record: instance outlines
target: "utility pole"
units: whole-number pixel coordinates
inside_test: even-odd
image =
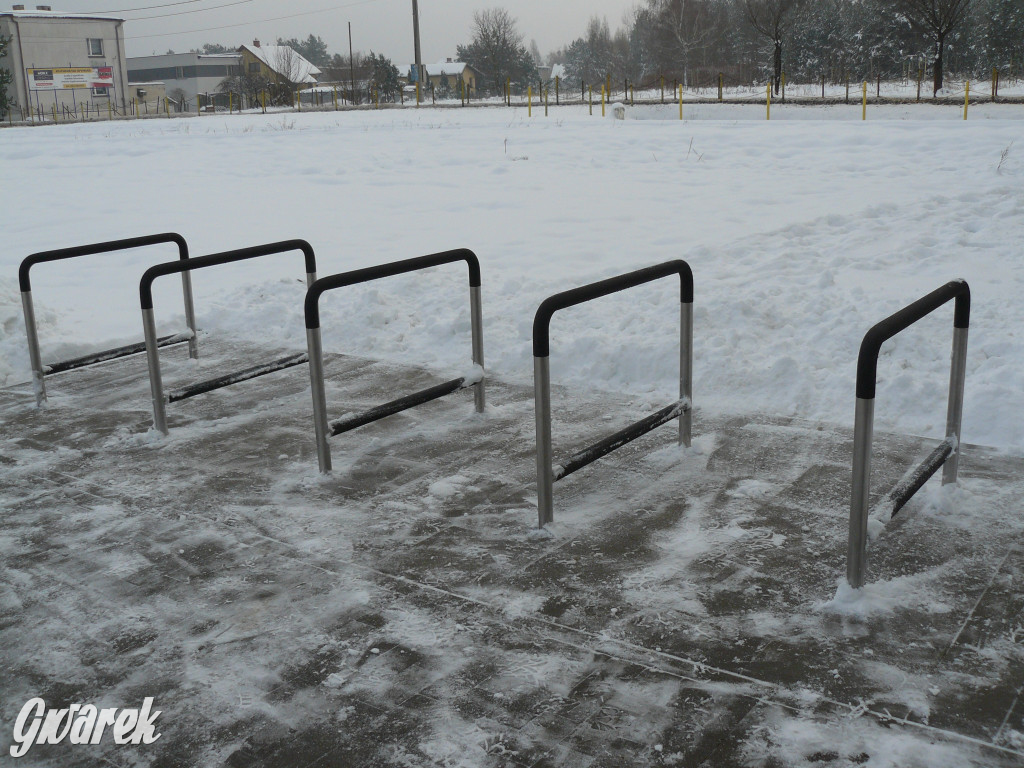
[[[420,83],[422,89],[423,73],[423,69],[421,53],[418,5],[418,0],[412,0],[413,23],[414,31],[414,47],[417,82]]]
[[[355,94],[354,71],[354,62],[352,42],[352,36],[351,23],[349,20],[348,25],[349,38],[350,56],[350,78],[351,88],[350,101],[353,106],[355,103]]]

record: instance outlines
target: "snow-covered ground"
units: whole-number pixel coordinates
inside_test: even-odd
[[[411,421],[395,420],[338,445],[335,475],[316,476],[304,371],[268,378],[176,408],[170,439],[145,437],[146,376],[139,360],[53,380],[51,412],[33,411],[25,386],[3,392],[0,506],[10,507],[0,538],[0,644],[5,722],[30,695],[126,704],[156,691],[167,729],[164,755],[193,764],[331,764],[330,754],[367,755],[366,765],[683,765],[684,754],[728,754],[749,765],[1008,765],[1020,755],[1020,628],[1019,459],[976,450],[957,494],[931,492],[872,546],[873,582],[860,601],[834,591],[844,550],[855,361],[862,334],[875,322],[950,279],[964,277],[974,289],[964,439],[1024,453],[1024,377],[1021,106],[978,105],[965,123],[957,106],[873,107],[865,124],[857,107],[793,107],[731,104],[658,107],[629,109],[622,121],[574,107],[551,112],[498,108],[229,116],[0,130],[0,388],[29,378],[16,267],[32,251],[171,230],[185,234],[195,255],[298,237],[314,244],[321,275],[463,246],[482,259],[486,358],[493,379],[489,414],[477,418],[465,397]],[[533,535],[531,333],[535,308],[552,292],[680,256],[695,272],[697,448],[625,451],[565,483],[550,538]],[[552,327],[552,364],[555,386],[559,452],[616,424],[623,401],[645,412],[675,399],[679,288],[668,280],[557,314]],[[331,415],[422,378],[410,365],[464,373],[470,348],[465,268],[460,265],[332,293],[321,302],[326,351],[358,356],[332,359]],[[194,281],[205,355],[196,365],[166,353],[169,384],[255,363],[255,345],[304,350],[303,271],[298,253],[201,271]],[[177,257],[170,247],[38,266],[31,275],[46,361],[141,338],[137,284],[145,265]],[[886,345],[879,367],[878,428],[942,438],[952,319],[949,306]],[[927,441],[880,435],[875,485],[887,488]],[[182,328],[180,285],[162,277],[155,300],[163,334]],[[530,745],[551,746],[561,727],[575,759],[549,762]],[[614,763],[591,758],[598,742],[629,756]],[[45,764],[67,764],[62,751],[36,752]],[[161,754],[141,751],[137,764],[156,764]]]
[[[456,247],[471,247],[482,261],[486,354],[489,370],[511,381],[530,381],[532,316],[542,299],[559,290],[680,256],[692,265],[696,283],[696,403],[711,412],[760,411],[847,424],[852,422],[855,362],[860,339],[873,323],[952,278],[966,278],[974,294],[963,437],[969,442],[1024,450],[1023,242],[1024,238],[1024,108],[980,104],[965,123],[959,108],[928,106],[872,107],[864,124],[858,107],[774,107],[770,123],[757,105],[693,105],[682,122],[672,106],[628,109],[626,120],[591,118],[581,106],[543,112],[504,108],[233,116],[64,126],[0,131],[0,230],[0,386],[24,381],[28,365],[16,275],[20,260],[35,251],[169,230],[184,234],[195,255],[301,236],[314,244],[322,275]],[[461,371],[468,357],[468,304],[464,273],[453,267],[349,290],[323,301],[326,349]],[[671,397],[676,379],[677,288],[667,281],[557,315],[553,327],[552,365],[554,382]],[[136,284],[145,265],[176,257],[170,248],[36,267],[32,280],[45,361],[142,338]],[[303,349],[301,262],[295,254],[206,271],[194,279],[200,326],[282,346]],[[879,369],[878,427],[932,436],[943,433],[952,309],[938,313],[886,345]],[[162,333],[181,327],[180,288],[165,278],[156,298]]]

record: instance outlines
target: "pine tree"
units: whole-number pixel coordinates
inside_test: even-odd
[[[0,66],[0,117],[6,117],[11,107],[11,100],[7,90],[13,81],[13,73],[5,67]],[[8,48],[11,38],[5,38],[0,35],[0,60],[7,58]]]

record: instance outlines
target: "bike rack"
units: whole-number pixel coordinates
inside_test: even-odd
[[[307,292],[304,306],[319,470],[327,474],[332,468],[328,438],[357,428],[468,387],[475,387],[475,409],[481,414],[485,407],[483,337],[482,333],[481,276],[478,258],[469,249],[458,249],[324,277],[312,284]],[[459,261],[467,262],[469,277],[472,339],[472,360],[480,369],[477,376],[467,375],[384,404],[359,414],[328,423],[319,306],[320,297],[328,291]]]
[[[966,366],[966,357],[970,310],[970,292],[968,284],[961,279],[948,283],[872,327],[864,337],[860,350],[857,370],[852,487],[847,566],[847,581],[852,588],[860,588],[864,584],[867,559],[871,450],[878,356],[882,344],[951,300],[955,300],[953,338],[947,416],[946,439],[925,461],[889,494],[894,506],[892,514],[896,514],[939,468],[943,466],[943,485],[956,483],[957,478]]]
[[[145,349],[145,343],[137,343],[44,366],[42,362],[30,282],[30,269],[37,264],[74,258],[82,256],[113,252],[173,242],[178,246],[180,261],[186,261],[189,257],[188,245],[181,235],[174,233],[159,234],[41,252],[26,257],[19,267],[19,281],[37,406],[43,405],[47,400],[44,381],[45,376],[76,369],[139,353]],[[198,356],[196,326],[191,282],[188,272],[182,272],[182,279],[186,321],[191,332],[163,337],[157,340],[158,346],[170,346],[188,341],[190,357],[194,359]]]
[[[307,362],[306,353],[298,354],[230,374],[164,394],[161,374],[153,304],[152,285],[157,277],[179,273],[184,276],[195,270],[296,250],[302,251],[305,259],[307,287],[316,282],[316,266],[314,250],[308,242],[297,239],[219,253],[177,262],[168,262],[151,267],[144,273],[140,282],[140,295],[148,365],[149,369],[155,428],[167,436],[166,404],[181,400]]]
[[[691,443],[692,419],[693,278],[691,269],[685,261],[674,260],[550,296],[541,304],[535,316],[533,331],[536,424],[539,528],[553,521],[553,483],[561,479],[677,417],[679,421],[679,443],[688,447]],[[557,311],[644,284],[671,275],[679,275],[681,298],[680,399],[667,407],[585,449],[574,454],[562,465],[552,467],[549,330],[552,316]]]

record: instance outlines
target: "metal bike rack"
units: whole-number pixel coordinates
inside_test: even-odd
[[[864,585],[866,571],[872,438],[878,355],[882,344],[951,300],[955,300],[950,382],[947,411],[946,439],[924,462],[889,494],[895,515],[939,468],[943,467],[943,485],[956,483],[958,471],[970,308],[970,292],[968,284],[961,279],[948,283],[872,327],[864,337],[858,358],[851,504],[847,567],[847,579],[851,587],[860,588]]]
[[[316,266],[314,250],[308,242],[297,239],[209,255],[178,262],[168,262],[151,267],[144,273],[140,282],[140,296],[154,415],[154,427],[164,434],[169,434],[166,419],[166,404],[181,400],[307,362],[307,354],[301,353],[263,364],[164,394],[161,374],[153,304],[152,285],[157,277],[179,273],[184,276],[196,270],[276,254],[299,250],[304,254],[307,287],[316,282]]]
[[[550,296],[542,303],[535,316],[533,331],[536,425],[539,528],[553,521],[553,483],[565,477],[675,418],[679,418],[679,443],[689,447],[691,443],[692,421],[693,274],[688,264],[680,259],[667,262]],[[671,275],[679,275],[681,298],[680,399],[650,416],[575,454],[559,466],[552,466],[549,329],[552,316],[557,311],[644,284]]]
[[[484,364],[481,297],[481,276],[479,262],[475,254],[467,249],[459,249],[329,276],[316,281],[308,290],[305,301],[305,317],[314,413],[314,421],[320,473],[330,472],[332,467],[328,438],[357,428],[468,387],[475,387],[475,408],[478,413],[483,412],[485,407],[484,377],[481,370],[480,377],[465,376],[381,405],[360,414],[328,423],[319,306],[320,297],[327,291],[461,261],[467,262],[469,277],[473,362],[482,369]]]
[[[174,233],[152,235],[54,250],[32,254],[23,260],[19,269],[19,279],[34,387],[38,407],[46,402],[45,376],[76,369],[139,353],[145,349],[145,343],[133,344],[47,365],[42,363],[30,281],[30,269],[37,264],[168,243],[177,244],[180,260],[184,261],[190,258],[187,243],[181,235]],[[190,358],[197,358],[197,336],[191,280],[188,272],[182,272],[182,281],[186,319],[190,332],[163,337],[157,340],[158,346],[169,346],[188,341]]]

